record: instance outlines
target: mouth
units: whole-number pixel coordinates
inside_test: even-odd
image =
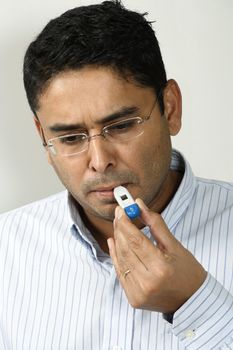
[[[117,183],[119,184],[110,185],[106,186],[102,186],[91,190],[90,192],[99,197],[106,198],[113,200],[115,203],[116,201],[114,195],[114,191],[113,193],[114,188],[121,185],[122,186],[127,187],[128,184],[127,183],[121,184]]]

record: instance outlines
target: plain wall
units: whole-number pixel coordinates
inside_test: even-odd
[[[175,78],[179,83],[183,96],[183,128],[179,135],[173,139],[173,145],[183,153],[192,165],[194,171],[198,176],[221,179],[229,181],[233,181],[233,94],[232,90],[233,72],[233,0],[146,0],[142,1],[124,0],[124,4],[129,8],[143,12],[149,12],[148,20],[155,21],[153,26],[158,37],[167,71],[168,78]],[[6,211],[51,194],[63,189],[53,170],[47,163],[44,151],[34,126],[31,112],[27,103],[22,80],[22,72],[23,56],[28,45],[47,23],[51,19],[72,7],[94,3],[94,1],[51,0],[29,1],[1,0],[0,23],[0,119],[1,123],[0,152],[0,212]]]

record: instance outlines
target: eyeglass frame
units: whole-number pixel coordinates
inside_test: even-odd
[[[100,136],[104,137],[105,140],[111,141],[106,138],[106,134],[105,130],[114,125],[116,125],[121,122],[125,122],[129,120],[138,119],[141,121],[137,124],[142,124],[150,119],[153,111],[158,101],[158,96],[157,96],[153,104],[150,112],[148,116],[142,117],[135,117],[123,119],[119,121],[114,122],[103,127],[101,133],[95,134],[91,136],[86,133],[87,132],[82,132],[71,134],[67,134],[48,139],[46,143],[46,141],[42,127],[41,130],[43,141],[43,145],[44,147],[48,147],[49,151],[54,155],[58,155],[59,153],[60,152],[56,152],[56,150],[54,146],[51,142],[51,141],[64,138],[70,136],[82,135],[86,135],[85,142],[87,139],[87,147],[86,147],[82,150],[81,151],[70,154],[60,154],[60,156],[65,157],[73,156],[81,153],[87,150],[90,140],[93,138]],[[142,133],[141,133],[134,137],[142,136],[141,135],[145,132],[142,129]]]

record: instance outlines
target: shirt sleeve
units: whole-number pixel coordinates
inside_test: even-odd
[[[174,334],[184,346],[185,349],[190,350],[194,350],[219,349],[217,350],[233,349],[233,295],[222,286],[209,272],[204,283],[188,301],[174,314],[173,319],[172,330]]]

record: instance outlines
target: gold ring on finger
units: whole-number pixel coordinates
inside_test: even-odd
[[[126,278],[126,276],[130,273],[132,272],[130,271],[132,270],[128,269],[123,273],[123,277]]]

